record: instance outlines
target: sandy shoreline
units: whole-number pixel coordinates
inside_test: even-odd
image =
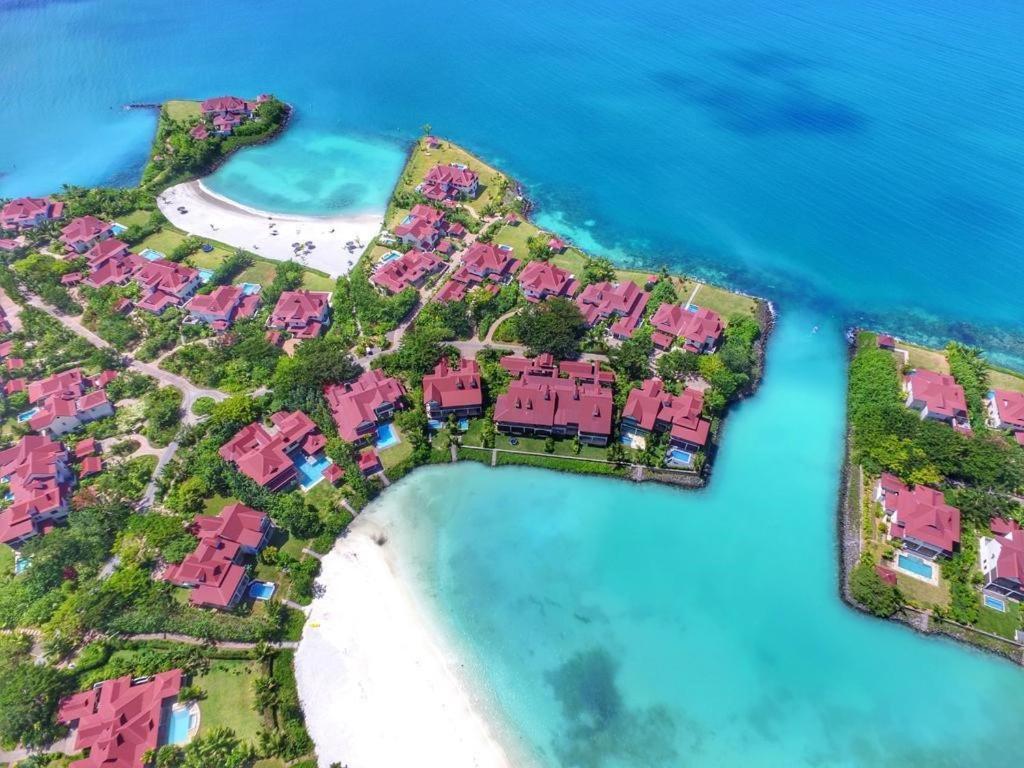
[[[453,768],[509,768],[513,765],[484,714],[486,706],[475,698],[459,675],[459,663],[393,569],[387,544],[379,546],[372,538],[380,528],[370,520],[361,517],[325,558],[319,582],[325,587],[325,595],[314,602],[296,658],[296,677],[309,731],[316,744],[320,767],[336,761],[360,768],[406,768],[417,765]]]
[[[211,191],[200,181],[191,181],[170,187],[158,196],[157,205],[171,223],[190,234],[213,239],[267,258],[282,261],[295,258],[292,243],[312,241],[317,246],[297,259],[308,266],[335,276],[347,273],[358,259],[364,248],[379,231],[383,220],[383,213],[379,213],[318,217],[268,212],[245,206]],[[350,240],[362,244],[350,253],[345,246]],[[184,207],[188,213],[181,213],[178,206]]]

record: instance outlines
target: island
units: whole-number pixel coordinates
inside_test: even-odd
[[[308,768],[317,764],[298,696],[293,663],[323,558],[369,501],[418,466],[469,461],[495,466],[519,465],[697,488],[708,483],[730,406],[757,391],[774,313],[769,303],[673,273],[622,269],[533,224],[531,202],[517,182],[452,142],[427,133],[414,142],[387,208],[367,242],[290,241],[284,226],[328,227],[322,222],[268,214],[205,197],[199,179],[240,148],[278,136],[292,109],[267,94],[253,100],[231,96],[162,105],[154,145],[139,186],[125,189],[67,187],[48,196],[1,201],[0,217],[0,382],[3,390],[0,456],[0,650],[6,673],[0,681],[0,743],[11,761],[38,751],[80,756],[72,765],[136,766],[143,762]],[[212,236],[226,204],[237,221],[223,235],[258,226],[259,238],[230,243]],[[256,253],[243,247],[254,240],[288,244]]]

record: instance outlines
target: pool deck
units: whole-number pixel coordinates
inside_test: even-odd
[[[899,573],[918,580],[936,586],[940,585],[938,575],[940,571],[938,563],[927,559],[917,554],[901,549],[897,551],[892,563],[892,568]],[[931,568],[931,577],[929,578],[901,566],[899,562],[900,556],[915,558],[927,563]]]

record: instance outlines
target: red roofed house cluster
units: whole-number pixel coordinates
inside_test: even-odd
[[[269,417],[273,427],[269,429],[259,422],[247,425],[219,449],[219,454],[224,460],[235,464],[238,470],[263,487],[273,491],[282,490],[297,481],[298,474],[295,462],[307,462],[315,460],[327,443],[314,422],[302,411],[289,412],[281,411]]]
[[[511,355],[502,358],[501,365],[517,378],[511,382],[507,391],[497,397],[494,410],[494,421],[498,430],[511,435],[572,437],[577,435],[582,443],[600,446],[607,445],[612,429],[612,419],[614,408],[612,389],[601,384],[602,379],[582,381],[574,377],[563,378],[556,373],[558,369],[550,355],[542,355],[532,360]]]
[[[104,388],[110,377],[91,379],[86,376],[80,368],[74,368],[28,384],[27,391],[29,403],[36,406],[37,412],[27,421],[32,430],[54,437],[62,436],[92,421],[113,415],[114,408],[108,397]]]
[[[184,307],[196,321],[205,323],[218,332],[228,329],[237,319],[250,318],[255,314],[260,305],[260,298],[258,294],[247,295],[239,286],[228,285],[219,286],[207,294],[196,294]]]
[[[194,605],[224,609],[233,608],[243,596],[250,580],[246,568],[240,563],[244,556],[256,554],[263,549],[272,534],[272,524],[266,514],[239,503],[232,503],[216,516],[197,516],[189,530],[200,539],[196,549],[179,564],[169,566],[163,578],[173,584],[191,589],[190,600]]]
[[[444,165],[438,164],[429,169],[417,190],[430,200],[437,201],[461,199],[472,199],[477,196],[479,189],[479,178],[477,174],[464,165],[455,163]]]
[[[520,274],[518,279],[520,287],[528,301],[536,302],[544,300],[550,296],[572,298],[579,291],[579,284],[569,272],[548,262],[538,260],[529,262]]]
[[[644,381],[641,388],[630,390],[623,412],[621,422],[623,434],[648,435],[653,432],[669,433],[670,447],[679,449],[690,456],[681,456],[669,450],[668,464],[688,466],[692,464],[692,454],[707,445],[711,423],[702,417],[703,395],[699,390],[687,388],[679,395],[674,395],[666,390],[661,379],[653,378]]]
[[[386,376],[381,370],[367,370],[353,381],[325,386],[324,394],[341,438],[352,444],[375,442],[377,426],[391,420],[395,411],[405,407],[405,389],[398,379]]]
[[[984,401],[987,411],[987,420],[990,427],[997,429],[1004,429],[1012,432],[1017,442],[1024,447],[1024,393],[1006,390],[994,390],[989,392]]]
[[[63,215],[64,203],[45,198],[22,197],[11,200],[5,204],[0,212],[0,230],[11,230],[18,231],[31,229],[45,223],[60,219]]]
[[[412,250],[400,256],[378,266],[375,270],[370,279],[372,283],[390,294],[398,293],[408,287],[420,288],[430,275],[435,274],[443,268],[444,262],[433,254],[426,251]]]
[[[182,686],[182,670],[174,669],[149,678],[133,679],[130,675],[102,682],[87,691],[72,695],[61,702],[57,716],[58,722],[74,728],[74,750],[88,752],[88,756],[69,763],[69,768],[138,768],[144,765],[144,754],[158,747],[162,725]]]
[[[961,430],[970,430],[964,391],[952,376],[941,374],[925,369],[915,369],[904,377],[903,386],[907,407],[920,412],[922,419],[929,419],[946,422]]]
[[[959,509],[946,504],[941,492],[925,486],[917,486],[911,489],[893,475],[886,473],[880,477],[875,490],[875,500],[882,504],[889,526],[889,537],[902,542],[903,548],[928,558],[949,557],[958,549],[961,529]]]
[[[668,349],[676,339],[681,339],[686,351],[697,353],[712,352],[719,342],[723,332],[723,324],[718,314],[710,309],[696,307],[692,305],[679,305],[662,303],[651,317],[650,321],[654,330],[652,337],[655,345],[663,349]]]
[[[483,412],[483,393],[479,364],[474,360],[460,360],[457,366],[451,365],[446,357],[438,363],[433,372],[423,377],[423,396],[428,418],[437,421],[445,421],[450,415],[459,418],[479,417]]]
[[[635,330],[641,324],[650,294],[642,290],[633,282],[628,281],[620,283],[601,282],[586,286],[577,298],[576,302],[587,324],[591,326],[603,320],[613,320],[609,330],[615,338],[622,339],[630,338]]]
[[[6,484],[5,496],[11,503],[6,509],[0,510],[0,542],[16,547],[39,534],[48,532],[54,524],[66,518],[69,510],[69,497],[74,477],[68,465],[68,454],[62,444],[42,435],[26,435],[15,445],[0,452],[0,483]]]
[[[133,277],[142,290],[142,297],[135,305],[141,308],[160,315],[168,306],[180,306],[193,296],[201,283],[199,272],[193,268],[164,259],[159,258],[152,261],[141,260],[145,262]]]
[[[1018,601],[1024,601],[1024,531],[1016,521],[999,518],[993,518],[990,525],[994,537],[980,537],[979,553],[981,570],[985,577],[985,590]]]
[[[467,291],[472,287],[486,283],[489,290],[496,294],[500,288],[499,283],[509,283],[522,262],[514,258],[514,249],[507,245],[497,245],[476,241],[462,253],[462,264],[438,293],[435,298],[440,301],[458,301],[465,297]]]
[[[201,140],[207,138],[209,134],[207,126],[212,126],[213,132],[221,136],[230,135],[234,129],[247,120],[253,118],[257,104],[232,96],[224,96],[204,100],[201,104],[201,110],[204,121],[195,127],[191,133],[192,137]]]
[[[318,337],[328,323],[330,294],[326,292],[298,290],[282,292],[267,322],[268,328],[289,332],[295,337],[301,339]]]
[[[446,221],[442,212],[431,206],[417,203],[408,214],[395,228],[395,235],[405,244],[425,251],[434,250],[446,230]]]
[[[76,218],[62,228],[60,240],[65,246],[80,254],[84,253],[99,241],[107,239],[113,235],[112,226],[90,215]]]

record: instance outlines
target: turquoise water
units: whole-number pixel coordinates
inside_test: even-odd
[[[928,579],[931,579],[933,575],[933,566],[918,557],[901,554],[898,557],[898,563],[901,568]]]
[[[322,479],[324,471],[333,463],[331,459],[322,453],[314,457],[309,457],[300,450],[296,450],[291,456],[293,465],[297,470],[300,486],[304,491],[313,487]]]
[[[188,709],[180,708],[182,709],[172,709],[169,717],[167,739],[166,743],[176,745],[184,744],[188,741],[188,737],[190,726],[191,716]]]
[[[391,423],[377,425],[376,432],[377,436],[375,446],[379,449],[385,449],[391,447],[400,443],[401,441]]]
[[[250,584],[248,591],[250,596],[258,600],[268,600],[272,598],[276,590],[276,585],[271,582],[261,582],[257,581]]]
[[[844,350],[832,325],[812,334],[819,317],[794,312],[784,317],[773,343],[767,377],[760,393],[731,416],[710,488],[698,493],[517,468],[494,469],[468,463],[419,471],[387,492],[373,513],[395,523],[400,566],[439,613],[474,671],[486,681],[522,746],[544,766],[555,768],[659,768],[663,766],[1019,766],[1024,746],[1003,736],[1017,730],[1024,705],[1024,671],[1004,661],[852,612],[837,599],[836,499],[843,427]],[[928,691],[908,707],[892,693],[894,680]]]

